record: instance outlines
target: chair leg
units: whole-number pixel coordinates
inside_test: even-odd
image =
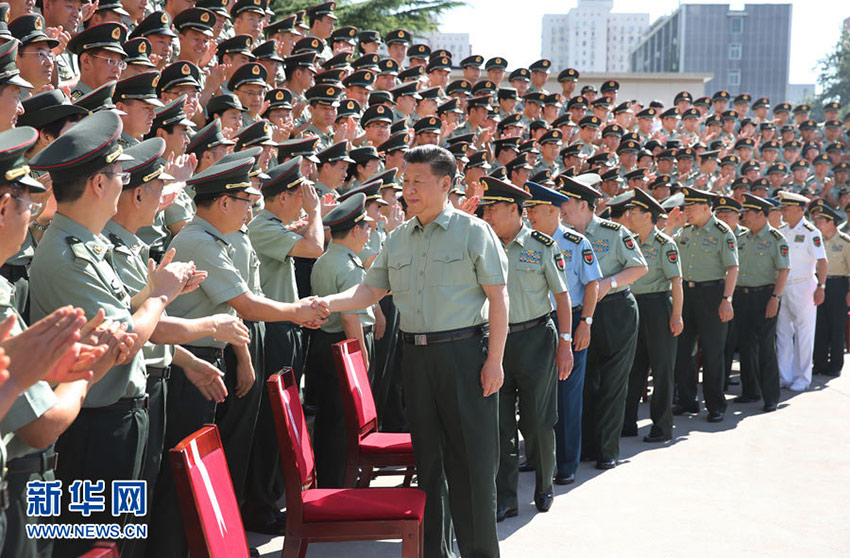
[[[284,543],[282,551],[282,558],[303,558],[306,554],[307,544],[306,540],[294,537],[290,535],[286,535],[284,538]]]
[[[403,487],[410,487],[412,482],[413,477],[415,473],[415,466],[409,466],[406,470],[405,476],[403,482]]]
[[[348,460],[346,464],[343,483],[343,488],[352,488],[357,486],[357,474],[359,470],[358,464],[356,461]]]
[[[403,521],[404,527],[402,543],[402,558],[422,558],[424,554],[423,522]]]
[[[373,470],[372,466],[365,465],[361,467],[361,475],[357,484],[357,488],[368,488],[370,484],[372,477]]]
[[[301,540],[300,545],[299,554],[299,558],[305,558],[307,553],[308,541],[306,540]]]

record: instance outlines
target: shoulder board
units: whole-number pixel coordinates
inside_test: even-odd
[[[655,235],[655,239],[659,244],[663,245],[667,243],[668,239],[664,235],[659,232],[658,231]]]
[[[600,224],[601,226],[612,230],[619,231],[621,227],[621,225],[617,223],[611,221],[605,220],[601,220]]]
[[[85,245],[84,242],[77,238],[69,235],[66,239],[75,257],[82,260],[91,261],[92,257]]]
[[[846,242],[850,242],[850,235],[847,234],[847,233],[840,231],[838,233],[840,238],[844,240]]]
[[[719,230],[724,233],[731,232],[730,228],[724,222],[717,220],[715,222],[715,227]]]
[[[213,238],[216,242],[226,246],[228,243],[224,240],[216,235],[210,231],[204,231],[208,234]]]
[[[125,246],[124,242],[122,241],[120,237],[113,233],[109,233],[108,238],[111,243],[117,247],[120,247]]]
[[[352,254],[349,254],[349,257],[354,265],[362,269],[365,269],[361,262],[357,261],[360,259],[358,257]]]
[[[803,225],[806,229],[810,231],[814,231],[816,230],[814,226],[815,225],[813,225],[807,221],[805,221],[804,220]]]
[[[552,246],[555,242],[553,238],[545,234],[535,230],[531,232],[532,239],[533,238],[546,246]]]
[[[746,236],[746,235],[749,231],[748,229],[741,227],[735,236],[740,237]]]
[[[774,238],[778,240],[782,240],[785,238],[784,237],[779,231],[775,229],[771,229],[771,231],[770,231]]]
[[[563,235],[564,238],[578,245],[581,241],[581,237],[578,235],[569,231],[566,231]]]

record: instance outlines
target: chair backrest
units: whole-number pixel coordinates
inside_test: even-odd
[[[358,434],[361,438],[371,432],[377,430],[377,416],[375,403],[368,375],[359,341],[355,339],[350,339],[332,345],[332,349],[337,369],[347,424],[352,423],[356,426]]]
[[[290,505],[290,493],[294,492],[300,502],[300,491],[315,486],[315,465],[314,456],[306,421],[299,397],[298,388],[291,368],[287,367],[276,374],[271,375],[267,382],[280,450],[286,487],[288,516]]]
[[[97,541],[99,542],[94,543],[93,548],[78,558],[120,558],[117,545],[115,542]]]
[[[249,551],[245,532],[217,425],[206,425],[177,444],[169,453],[190,552],[193,558],[248,557]]]

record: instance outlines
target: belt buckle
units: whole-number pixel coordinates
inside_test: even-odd
[[[170,379],[171,373],[171,365],[167,366],[163,369],[162,379],[166,381]]]
[[[693,281],[688,281],[687,284],[688,287],[693,288],[695,287],[695,282]]]
[[[423,334],[415,334],[414,337],[414,344],[417,346],[422,346],[427,345],[427,335]]]

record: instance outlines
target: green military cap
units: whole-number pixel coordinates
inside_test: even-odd
[[[329,16],[334,20],[338,19],[334,13],[336,6],[336,2],[331,1],[329,2],[323,2],[306,9],[306,15],[312,19],[317,19],[325,16]]]
[[[547,59],[541,59],[534,62],[529,66],[529,70],[533,72],[541,72],[548,73],[551,68],[551,61]]]
[[[485,151],[477,151],[473,153],[468,155],[467,154],[468,160],[466,167],[467,169],[472,168],[480,168],[487,169],[491,168],[490,164],[487,161],[486,155],[487,155]]]
[[[441,70],[449,71],[451,68],[451,59],[447,57],[432,57],[429,61],[426,68],[426,72],[430,73],[434,71]]]
[[[497,96],[498,100],[510,100],[508,99],[519,100],[517,89],[512,87],[500,87],[497,92]]]
[[[510,173],[517,171],[521,169],[533,170],[533,168],[528,162],[526,155],[523,153],[521,154],[505,164],[506,171],[510,176]]]
[[[798,105],[793,108],[793,113],[796,114],[807,113],[811,111],[811,106],[805,103],[804,103],[799,105]]]
[[[278,56],[276,49],[276,41],[270,40],[271,41],[266,41],[253,49],[252,52],[257,59],[262,60],[269,60],[281,63],[284,63],[284,59]]]
[[[170,126],[181,126],[192,127],[194,124],[186,116],[184,109],[184,104],[188,95],[184,94],[160,108],[155,110],[155,117],[151,129],[152,134],[158,129]]]
[[[762,97],[757,99],[753,102],[752,107],[754,109],[763,107],[768,108],[770,108],[770,102],[769,98],[765,97]]]
[[[328,85],[340,85],[342,78],[347,74],[348,70],[344,68],[339,68],[335,69],[331,69],[320,72],[314,75],[314,86],[316,87]]]
[[[2,178],[0,184],[11,184],[23,187],[33,193],[40,193],[47,190],[39,181],[32,178],[30,174],[30,168],[24,155],[38,140],[39,134],[33,127],[21,126],[0,132],[0,171]]]
[[[127,29],[122,25],[118,23],[103,23],[88,28],[73,37],[68,43],[66,49],[73,54],[79,55],[89,50],[100,49],[126,56],[126,54],[121,45],[127,40]]]
[[[143,19],[134,29],[130,34],[130,38],[141,37],[147,37],[151,35],[163,35],[173,37],[177,37],[171,26],[172,20],[168,13],[161,11],[155,11]]]
[[[844,172],[850,172],[850,163],[846,162],[840,162],[833,166],[832,171],[833,169],[833,173]]]
[[[287,89],[283,88],[273,89],[267,92],[265,96],[265,101],[269,103],[267,111],[275,109],[292,109],[292,103],[293,97],[291,92]]]
[[[262,173],[259,167],[259,161],[258,157],[263,149],[261,146],[245,147],[240,150],[238,145],[232,152],[226,154],[217,161],[216,164],[223,165],[239,160],[250,159],[253,163],[248,174],[249,178],[258,177],[262,180],[268,179],[268,175]]]
[[[261,14],[265,16],[266,12],[267,4],[266,0],[237,0],[237,1],[230,10],[231,17],[235,19],[240,14],[244,12],[253,12]]]
[[[626,101],[621,103],[614,108],[612,112],[616,115],[623,113],[630,112],[634,112],[631,107],[631,102]]]
[[[312,52],[318,54],[322,52],[325,46],[323,41],[315,37],[304,37],[295,43],[293,50],[293,54],[300,54],[306,52]]]
[[[472,92],[472,87],[470,81],[463,79],[451,81],[446,88],[446,94],[450,96],[456,94],[463,94],[469,96]]]
[[[710,106],[711,100],[707,97],[703,96],[698,98],[693,101],[693,105],[696,107],[703,107],[707,108]]]
[[[408,139],[408,135],[405,131],[391,135],[387,141],[378,146],[377,150],[381,153],[391,153],[397,151],[409,151]]]
[[[740,170],[740,174],[745,174],[751,170],[755,170],[760,172],[761,168],[760,163],[754,160],[750,160],[742,164]]]
[[[595,93],[597,92],[596,88],[592,85],[584,85],[581,90],[581,94],[583,95],[586,93]]]
[[[432,51],[428,45],[422,44],[416,44],[409,46],[406,52],[407,57],[411,59],[416,59],[427,60],[430,56]]]
[[[450,50],[444,49],[439,49],[431,51],[429,55],[429,59],[432,60],[436,58],[443,58],[441,57],[449,58],[451,63],[452,54]]]
[[[577,142],[572,144],[563,147],[560,151],[559,156],[563,158],[566,157],[578,156],[581,150],[582,144]]]
[[[712,201],[716,198],[716,195],[710,192],[700,190],[693,188],[687,187],[682,189],[682,192],[684,196],[684,202],[685,206],[700,203],[711,205]]]
[[[772,165],[767,169],[767,175],[774,174],[781,174],[785,175],[788,171],[787,165],[783,163],[776,163]]]
[[[48,47],[51,49],[59,45],[59,41],[48,37],[44,31],[44,21],[42,16],[38,14],[26,14],[17,18],[8,24],[8,31],[21,43],[20,47],[41,42],[47,43]]]
[[[572,68],[568,68],[563,70],[558,74],[557,79],[558,82],[572,81],[576,81],[579,79],[580,73],[576,70]]]
[[[739,164],[740,160],[737,155],[728,155],[721,158],[720,163],[721,166],[731,165],[736,166]]]
[[[405,29],[397,29],[392,31],[391,31],[384,36],[384,42],[388,45],[396,43],[410,44],[411,40],[411,36],[410,32]]]
[[[349,230],[362,222],[369,222],[374,221],[365,213],[366,197],[365,193],[359,192],[342,201],[333,209],[323,217],[323,225],[329,228],[333,232],[339,232]]]
[[[141,37],[136,37],[125,42],[122,46],[123,50],[128,54],[124,61],[127,65],[139,65],[155,69],[157,67],[150,61],[149,56],[152,46],[148,39]]]
[[[190,85],[200,89],[201,71],[195,64],[187,61],[177,61],[164,68],[161,74],[157,86],[157,90],[159,94],[172,88],[185,85]]]
[[[638,207],[647,211],[657,216],[666,213],[665,209],[657,200],[642,189],[638,188],[633,190],[633,196],[627,205],[628,208],[633,207]]]
[[[730,95],[727,91],[723,90],[719,90],[712,95],[712,102],[722,100],[729,100],[730,96]]]
[[[308,136],[310,137],[291,139],[279,144],[278,145],[278,160],[280,160],[292,157],[300,156],[315,163],[321,162],[316,156],[316,145],[319,138],[314,136]]]
[[[306,32],[310,30],[310,27],[305,20],[306,16],[306,10],[302,10],[295,11],[296,19],[296,27]]]
[[[790,168],[792,172],[796,170],[804,169],[808,168],[809,164],[808,161],[804,160],[805,159],[800,159],[791,164]]]
[[[475,133],[470,133],[466,134],[462,134],[446,139],[446,144],[450,146],[456,143],[465,143],[469,144],[473,143],[475,137]]]
[[[619,82],[615,80],[608,80],[602,84],[600,89],[602,93],[611,92],[615,92],[619,90],[620,86]]]
[[[567,103],[568,110],[575,108],[587,108],[588,105],[586,97],[581,95],[572,97]]]
[[[499,130],[503,130],[511,126],[522,126],[522,114],[511,114],[502,119],[502,121],[497,125]]]
[[[217,114],[221,114],[227,110],[234,109],[243,112],[247,112],[247,109],[243,106],[238,98],[232,94],[228,93],[212,97],[206,106],[206,111],[209,118],[211,118]]]
[[[140,100],[156,107],[164,106],[158,98],[157,89],[160,79],[160,73],[156,71],[151,71],[132,76],[128,78],[120,80],[116,83],[112,99],[116,102],[123,102],[129,100]]]
[[[676,151],[676,159],[681,160],[686,159],[695,160],[696,156],[696,153],[693,148],[688,147],[684,148],[681,148]]]
[[[672,188],[673,183],[672,178],[668,175],[658,175],[649,183],[648,187],[650,191],[654,190],[655,188],[662,187],[668,187]]]
[[[527,139],[529,140],[522,141],[519,146],[519,153],[540,153],[536,146],[536,141],[532,139]]]
[[[756,189],[763,188],[766,190],[769,189],[770,185],[768,178],[764,177],[760,177],[752,182],[750,187],[751,191],[755,191]]]
[[[354,70],[364,70],[379,71],[379,66],[380,56],[377,54],[365,54],[350,63]],[[421,76],[422,71],[421,67],[419,71]]]
[[[507,68],[508,63],[506,59],[499,57],[495,57],[486,61],[485,66],[485,70],[489,70],[493,69],[504,70]]]
[[[781,103],[776,105],[773,109],[773,114],[775,115],[781,113],[787,113],[791,111],[791,107],[790,103],[785,102],[787,103]]]
[[[278,142],[274,142],[272,138],[272,126],[267,120],[260,120],[243,128],[236,133],[234,137],[236,141],[235,151],[241,151],[244,147],[259,146],[276,146]]]
[[[337,110],[337,115],[335,119],[337,121],[344,118],[353,117],[359,117],[362,109],[360,105],[356,100],[350,99],[342,99]]]
[[[255,195],[261,195],[260,191],[253,187],[249,176],[254,163],[253,158],[244,158],[233,161],[219,162],[206,169],[202,172],[195,175],[187,181],[187,185],[193,186],[195,191],[195,201],[213,198],[222,194],[226,195],[244,193]]]
[[[544,104],[546,95],[540,92],[528,92],[523,95],[523,100],[527,103],[535,103],[540,105]]]
[[[727,196],[716,196],[713,202],[713,208],[716,213],[724,211],[729,211],[737,213],[741,210],[742,206],[738,201],[731,197]],[[746,186],[749,187],[750,180],[744,178],[747,182]]]
[[[321,164],[339,161],[345,161],[349,163],[355,163],[348,155],[348,141],[341,141],[316,154],[316,156]]]
[[[794,206],[806,208],[809,202],[809,199],[802,195],[782,190],[779,193],[780,206],[785,207]]]
[[[841,103],[837,101],[834,101],[824,104],[823,109],[825,111],[832,110],[837,111],[841,109],[842,107]]]
[[[434,100],[438,100],[441,91],[439,87],[431,87],[419,91],[419,96],[423,99]]]
[[[344,26],[334,29],[330,38],[330,43],[332,44],[336,42],[347,42],[353,44],[355,43],[357,35],[357,28],[352,26]]]
[[[4,3],[0,3],[0,39],[7,41],[11,41],[15,38],[11,34],[8,27],[10,6]]]
[[[479,55],[472,55],[468,56],[460,61],[460,68],[475,67],[480,68],[484,63],[484,58]]]
[[[383,105],[372,105],[365,110],[361,118],[361,126],[365,128],[369,124],[373,122],[385,122],[392,123],[392,113],[390,109]]]
[[[544,105],[549,106],[553,105],[557,107],[561,107],[560,96],[556,93],[552,93],[554,94],[545,95],[544,100]]]
[[[619,144],[616,150],[618,154],[623,153],[631,152],[636,153],[640,150],[640,146],[638,142],[632,139],[623,139]]]
[[[664,149],[664,145],[662,145],[659,141],[655,139],[650,139],[652,140],[647,141],[644,146],[646,150],[651,151],[649,152],[654,152],[655,149],[658,148]]]
[[[494,151],[497,156],[502,150],[507,149],[511,149],[518,150],[519,146],[520,138],[516,137],[508,137],[494,140]]]
[[[623,176],[625,180],[639,179],[643,179],[647,178],[647,174],[649,170],[645,168],[638,168],[634,170],[624,174]]]
[[[830,129],[838,129],[842,127],[842,124],[840,120],[826,120],[824,123],[824,127]]]
[[[480,202],[482,206],[495,204],[501,202],[522,204],[531,198],[531,194],[527,191],[514,185],[509,182],[503,181],[491,176],[484,176],[481,180],[484,192]]]
[[[558,129],[553,129],[547,131],[538,141],[539,144],[542,145],[549,143],[560,144],[563,139],[563,132]]]
[[[397,75],[400,69],[399,63],[390,58],[384,58],[379,60],[378,65],[379,70],[379,74],[386,75]]]
[[[132,189],[143,185],[157,179],[169,181],[175,178],[165,172],[166,161],[163,155],[166,148],[165,140],[157,137],[145,140],[127,149],[125,154],[133,158],[133,162],[123,164],[123,171],[130,173],[130,182],[123,186],[124,190]]]
[[[603,107],[608,108],[610,104],[608,97],[600,96],[592,101],[591,106],[595,108]]]
[[[340,53],[330,58],[321,64],[321,67],[328,70],[342,69],[347,71],[351,68],[350,64],[351,54],[347,52],[340,52]],[[297,56],[303,56],[302,54]]]
[[[490,109],[490,96],[478,96],[472,98],[468,100],[467,105],[467,111],[468,111],[474,108],[479,108]]]
[[[472,95],[476,96],[483,95],[490,95],[494,93],[496,89],[496,85],[492,81],[488,80],[481,80],[473,85],[471,91]]]
[[[395,103],[392,94],[387,91],[377,90],[373,91],[369,94],[368,103],[369,107],[382,104],[391,106],[395,105]]]
[[[679,118],[680,113],[677,107],[671,107],[660,114],[660,118],[664,119],[665,118]]]
[[[519,80],[530,81],[530,71],[525,68],[517,68],[510,73],[508,77],[509,81]]]
[[[299,155],[286,162],[271,168],[266,172],[268,179],[263,182],[262,189],[263,198],[270,198],[284,191],[292,190],[299,187],[305,180],[300,169],[303,158]]]
[[[842,222],[845,219],[837,212],[823,199],[820,198],[811,202],[808,208],[808,210],[813,216],[826,218],[831,220],[837,224]]]
[[[657,114],[657,109],[649,107],[638,112],[636,115],[637,118],[643,118],[654,119]]]
[[[587,165],[592,166],[607,165],[613,158],[613,154],[609,152],[601,152],[603,153],[598,153],[592,156],[587,159]]]
[[[345,87],[361,87],[367,89],[371,89],[375,80],[375,74],[369,70],[358,70],[343,79],[342,82]]]
[[[624,132],[622,127],[618,124],[614,123],[615,124],[610,124],[604,127],[602,131],[602,136],[604,137],[611,136],[622,137]]]
[[[350,198],[361,194],[365,195],[365,204],[368,205],[369,203],[376,202],[382,205],[390,205],[386,201],[381,198],[380,189],[382,185],[382,181],[377,180],[373,181],[368,181],[357,188],[351,190],[340,196],[338,200],[339,202],[343,202]]]
[[[759,148],[761,152],[768,150],[778,151],[780,148],[780,143],[776,140],[770,140],[761,144]]]
[[[468,149],[470,144],[467,142],[456,142],[451,144],[447,147],[448,151],[457,159],[465,163],[469,161],[466,156],[466,152]]]
[[[752,100],[752,98],[750,94],[746,93],[744,93],[737,95],[734,99],[733,104],[742,104],[744,103],[749,104]]]
[[[425,68],[421,65],[411,67],[399,72],[398,79],[404,82],[416,82],[423,76],[425,72]]]
[[[358,43],[381,43],[381,37],[379,32],[375,30],[363,30],[358,33]]]
[[[673,104],[677,104],[681,101],[686,101],[691,102],[693,98],[690,92],[685,90],[677,93],[674,98]]]
[[[567,176],[563,173],[558,177],[561,184],[560,192],[565,195],[573,198],[588,201],[593,201],[602,197],[602,193],[597,190],[593,185],[601,182],[601,177],[592,173],[588,173],[575,177]]]
[[[113,97],[116,86],[116,81],[110,81],[90,92],[75,99],[74,104],[86,110],[90,114],[104,110],[117,110],[113,101]]]
[[[802,145],[798,140],[791,140],[782,144],[784,145],[782,146],[783,150],[797,150],[801,149]]]
[[[416,134],[419,134],[425,132],[439,132],[441,129],[441,120],[433,116],[428,117],[423,117],[414,124],[413,128]]]
[[[381,158],[374,146],[367,146],[351,149],[349,153],[349,156],[355,164],[364,164],[371,160],[380,160]]]
[[[264,28],[264,33],[267,38],[279,33],[290,33],[298,35],[302,35],[302,33],[297,26],[297,15],[292,14],[270,24]]]
[[[491,169],[488,176],[496,178],[500,180],[507,180],[507,172],[506,167],[502,166]]]
[[[222,131],[220,119],[215,119],[190,137],[190,141],[186,148],[186,153],[195,153],[199,159],[203,152],[221,145],[234,145],[235,142],[226,138]]]
[[[189,29],[197,31],[208,37],[213,37],[213,27],[216,22],[216,16],[212,11],[202,8],[197,7],[184,10],[177,15],[173,21],[174,27],[180,32]]]
[[[612,181],[617,182],[622,182],[622,178],[621,178],[619,169],[615,168],[605,172],[600,175],[603,182],[608,182]]]
[[[814,120],[808,119],[801,122],[800,121],[799,128],[801,130],[808,130],[817,129],[817,124]]]
[[[199,8],[204,8],[211,11],[216,15],[229,20],[231,18],[227,8],[230,0],[197,0],[195,6]],[[271,28],[273,24],[263,29],[267,32],[270,26]],[[290,16],[290,17],[294,23],[294,16]]]
[[[743,193],[743,201],[741,205],[742,210],[750,210],[762,212],[769,211],[773,208],[773,205],[767,200],[749,193]]]
[[[337,85],[329,84],[314,86],[306,91],[305,94],[306,99],[311,103],[335,106],[339,106],[339,98],[344,92],[343,88]]]
[[[243,34],[241,35],[237,35],[221,42],[217,45],[216,53],[219,59],[222,60],[224,55],[229,54],[229,55],[242,54],[251,59],[255,58],[251,48],[253,41],[252,36]]]
[[[367,178],[364,182],[364,184],[369,184],[375,182],[380,182],[381,184],[380,189],[391,187],[395,189],[401,189],[400,185],[397,183],[396,179],[397,169],[392,168],[377,173]]]
[[[595,128],[599,128],[601,121],[597,116],[586,116],[579,121],[579,126],[582,128],[586,127]]]
[[[699,119],[701,116],[699,112],[696,108],[691,108],[684,111],[681,115],[682,119]]]
[[[74,116],[81,117],[88,115],[88,110],[71,103],[61,89],[52,89],[32,96],[22,101],[24,113],[18,117],[16,126],[29,126],[37,129],[41,129],[51,123]]]
[[[264,66],[255,62],[245,64],[238,68],[233,74],[228,82],[227,88],[232,91],[236,91],[239,87],[251,84],[265,87],[268,73]]]
[[[95,172],[116,162],[133,161],[131,157],[127,156],[118,142],[123,127],[120,117],[112,111],[102,111],[83,119],[69,130],[57,138],[43,150],[36,154],[30,162],[31,167],[38,170],[48,170],[53,180],[55,189],[58,176],[68,176],[69,172],[78,175]]]

